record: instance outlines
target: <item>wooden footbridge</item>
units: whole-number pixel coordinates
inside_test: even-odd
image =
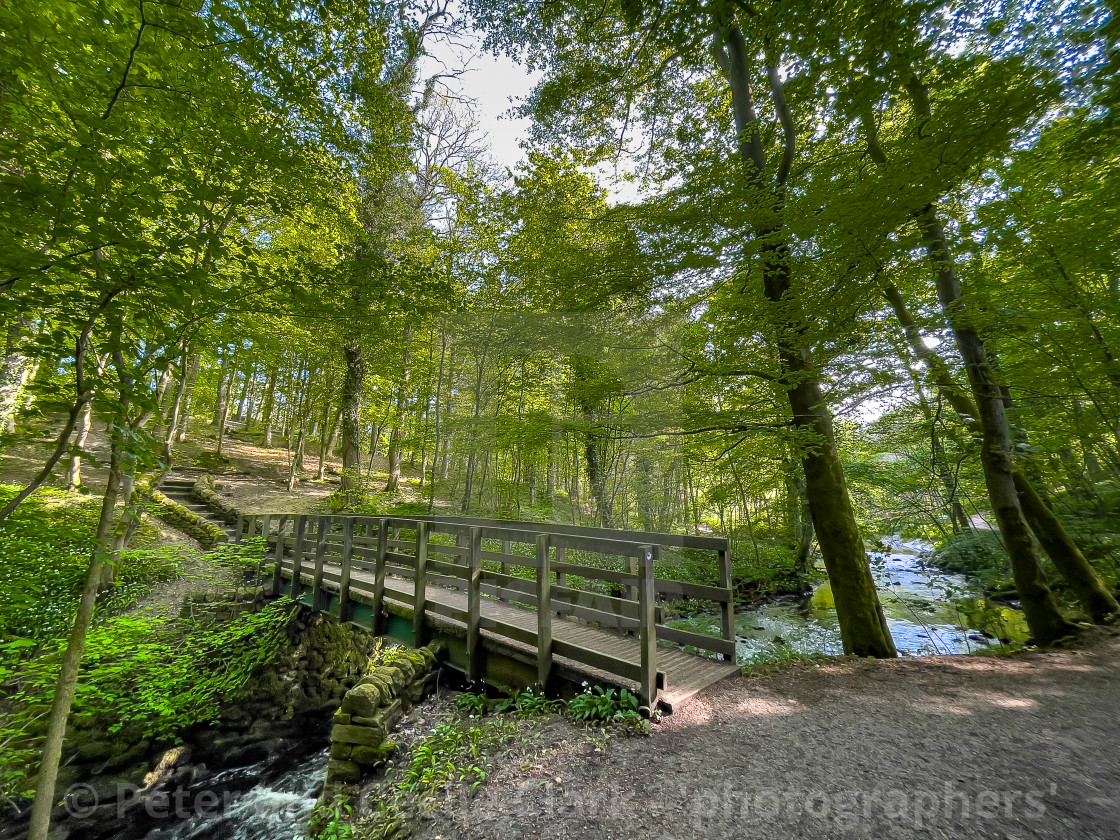
[[[669,710],[713,683],[736,672],[730,559],[726,539],[610,530],[494,520],[436,517],[300,516],[255,515],[238,521],[235,540],[263,536],[273,562],[273,592],[287,593],[312,607],[411,645],[424,644],[436,635],[447,642],[450,662],[469,678],[509,688],[538,684],[556,692],[586,682],[637,690],[644,704]],[[659,578],[655,572],[664,548],[709,551],[718,571],[718,586],[700,585]],[[669,627],[662,623],[659,602],[684,599],[709,601],[720,615],[721,637],[715,638]],[[711,655],[684,651],[682,646]]]

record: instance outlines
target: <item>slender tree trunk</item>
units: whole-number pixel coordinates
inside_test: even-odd
[[[344,344],[345,372],[341,396],[342,460],[343,472],[341,482],[341,491],[348,492],[357,489],[360,479],[360,443],[362,398],[366,368],[360,336],[353,334],[348,336]]]
[[[81,465],[82,457],[81,452],[87,441],[92,425],[92,404],[87,402],[82,411],[81,419],[78,426],[77,436],[71,447],[71,455],[66,475],[66,483],[69,491],[76,492],[81,489]]]
[[[180,366],[180,376],[173,396],[167,409],[166,415],[165,426],[167,433],[164,439],[165,453],[169,461],[171,451],[178,433],[181,412],[183,407],[189,376],[189,367],[191,363],[191,355],[189,347],[184,347],[181,355]]]
[[[273,448],[273,417],[275,405],[276,388],[279,370],[279,365],[270,366],[264,401],[261,413],[261,418],[264,425],[262,446],[269,449]]]
[[[181,410],[179,414],[179,430],[176,440],[181,443],[187,439],[193,399],[196,393],[197,380],[201,366],[201,355],[196,352],[191,354],[190,359],[186,387]]]
[[[50,825],[50,818],[55,802],[57,776],[69,715],[76,689],[78,674],[94,612],[103,570],[111,555],[110,534],[121,481],[122,450],[115,432],[110,455],[109,473],[97,528],[94,547],[72,631],[68,639],[54,693],[41,760],[28,836],[28,840],[46,840]],[[122,368],[117,371],[121,382],[114,426],[120,427],[125,423],[132,395],[132,381]]]
[[[393,493],[399,489],[401,474],[401,444],[405,405],[406,404],[411,370],[411,348],[412,326],[409,322],[404,333],[404,355],[402,373],[397,392],[393,426],[387,454],[388,466],[388,476],[384,491]]]
[[[321,481],[325,480],[327,459],[331,440],[334,435],[334,424],[330,423],[332,405],[329,400],[325,399],[321,425],[319,453],[319,461],[316,474],[316,480]]]

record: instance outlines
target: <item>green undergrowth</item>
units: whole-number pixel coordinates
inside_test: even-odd
[[[159,584],[182,577],[186,563],[200,559],[198,553],[180,545],[123,552],[113,588],[100,597],[88,641],[70,721],[94,726],[106,736],[171,740],[185,727],[215,719],[221,703],[238,695],[251,671],[278,651],[293,604],[278,601],[256,614],[247,613],[231,621],[199,624],[178,617],[178,603],[141,606]],[[99,510],[98,499],[44,488],[25,501],[0,527],[0,580],[7,595],[0,604],[0,801],[13,802],[32,793],[30,781],[63,654],[87,572]],[[264,565],[263,541],[253,539],[240,546],[222,546],[200,558],[209,566],[238,570],[246,581]],[[0,487],[0,502],[16,493],[16,488]]]
[[[217,722],[222,705],[238,698],[255,667],[275,660],[286,641],[285,628],[297,606],[284,598],[255,613],[246,613],[231,621],[203,624],[163,616],[129,615],[113,617],[90,631],[70,721],[130,740],[151,739],[173,742],[180,731],[194,725]],[[2,671],[5,699],[0,708],[0,794],[9,801],[31,795],[30,775],[46,725],[46,720],[66,642],[61,639],[40,645],[36,655]]]
[[[585,687],[585,691],[569,701],[551,699],[531,690],[496,699],[469,692],[458,695],[455,714],[437,725],[432,732],[384,763],[385,774],[362,792],[360,800],[342,795],[320,806],[312,820],[313,835],[320,840],[337,840],[352,837],[374,840],[407,835],[409,828],[431,808],[436,795],[457,786],[469,797],[488,781],[499,758],[528,772],[552,749],[540,736],[548,723],[565,718],[584,727],[586,741],[600,750],[614,734],[649,734],[649,722],[641,717],[638,699],[628,691]]]
[[[30,497],[0,525],[0,585],[6,594],[0,607],[0,645],[13,638],[40,641],[61,637],[68,632],[84,583],[93,546],[100,505],[99,499],[43,488]],[[130,550],[123,553],[113,589],[98,602],[98,619],[107,619],[131,608],[157,584],[178,577],[191,550],[178,546],[150,549]],[[0,504],[14,496],[19,488],[0,486]]]

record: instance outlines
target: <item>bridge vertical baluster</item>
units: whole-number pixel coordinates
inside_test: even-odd
[[[555,547],[556,561],[559,564],[564,564],[567,562],[565,546],[559,546]],[[556,583],[557,587],[567,587],[566,573],[557,571],[556,576]],[[558,616],[563,616],[563,612],[559,611],[555,613]]]
[[[301,577],[302,573],[303,557],[307,532],[308,516],[302,515],[297,518],[296,536],[293,551],[293,574],[290,587],[290,595],[293,600],[298,600],[302,591],[302,582]]]
[[[507,556],[511,554],[511,540],[501,540],[501,550],[502,554]],[[510,571],[510,565],[504,558],[500,565],[500,572],[504,575],[509,575]]]
[[[468,659],[468,677],[471,682],[478,682],[483,676],[482,669],[480,635],[480,617],[481,595],[480,591],[482,550],[482,533],[479,527],[471,527],[470,532],[469,553],[467,558],[468,584],[467,632],[466,643]]]
[[[552,666],[552,620],[551,597],[550,538],[547,534],[540,534],[536,537],[537,575],[537,597],[538,601],[537,620],[537,632],[538,682],[543,690],[547,690]]]
[[[238,514],[236,518],[234,542],[236,544],[241,543],[245,524],[245,519],[242,514]]]
[[[661,547],[657,545],[642,546],[641,554],[638,558],[638,593],[640,626],[639,631],[639,639],[641,652],[639,690],[642,704],[653,710],[657,692],[657,650],[655,616],[655,588],[654,569],[656,560],[660,559]]]
[[[721,635],[724,640],[734,642],[735,638],[734,615],[734,598],[732,578],[732,563],[727,549],[718,550],[719,586],[727,589],[728,601],[720,604],[721,624]],[[728,659],[727,654],[719,654],[720,659]]]
[[[341,568],[339,589],[340,593],[339,614],[340,621],[347,622],[351,620],[352,614],[350,595],[351,564],[353,552],[353,543],[356,521],[353,516],[345,519],[342,550],[340,561]]]
[[[286,546],[286,539],[283,533],[288,517],[286,516],[281,516],[277,526],[274,556],[273,585],[273,595],[278,596],[281,594],[283,585],[283,559]]]
[[[329,516],[318,516],[317,521],[317,528],[314,561],[314,573],[312,593],[312,609],[316,612],[321,611],[323,599],[323,583],[326,554],[327,539],[333,527],[333,518]]]
[[[380,617],[383,606],[385,582],[385,570],[388,534],[387,519],[381,518],[378,522],[378,536],[375,563],[375,576],[373,606],[372,630],[375,634],[379,632]]]
[[[426,573],[428,550],[428,531],[429,523],[421,520],[417,525],[415,582],[414,591],[414,644],[418,647],[427,643],[427,630],[425,620],[426,598]]]

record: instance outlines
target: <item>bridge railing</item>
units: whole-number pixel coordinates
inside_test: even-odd
[[[274,563],[274,589],[300,597],[309,590],[314,608],[323,609],[337,591],[340,617],[350,620],[355,599],[371,605],[375,623],[386,598],[411,606],[417,645],[426,641],[428,613],[465,625],[469,677],[481,677],[480,634],[484,630],[536,649],[539,682],[547,686],[554,655],[563,657],[637,683],[644,703],[655,701],[658,684],[656,646],[659,639],[712,651],[726,658],[734,658],[733,597],[727,542],[716,538],[687,537],[489,520],[327,515],[256,515],[239,522],[237,538],[264,536]],[[635,635],[640,645],[640,662],[636,663],[552,637],[555,616],[569,617]],[[717,556],[720,586],[709,586],[657,578],[654,573],[664,546],[712,550]],[[698,598],[714,602],[721,612],[721,639],[668,627],[658,620],[657,598]],[[481,615],[484,596],[536,609],[536,631]],[[428,597],[430,585],[460,590],[468,596],[465,610]],[[587,554],[616,559],[615,568],[601,568],[574,560]],[[411,592],[386,584],[386,577],[412,580]],[[578,587],[580,579],[611,587],[607,592]]]

